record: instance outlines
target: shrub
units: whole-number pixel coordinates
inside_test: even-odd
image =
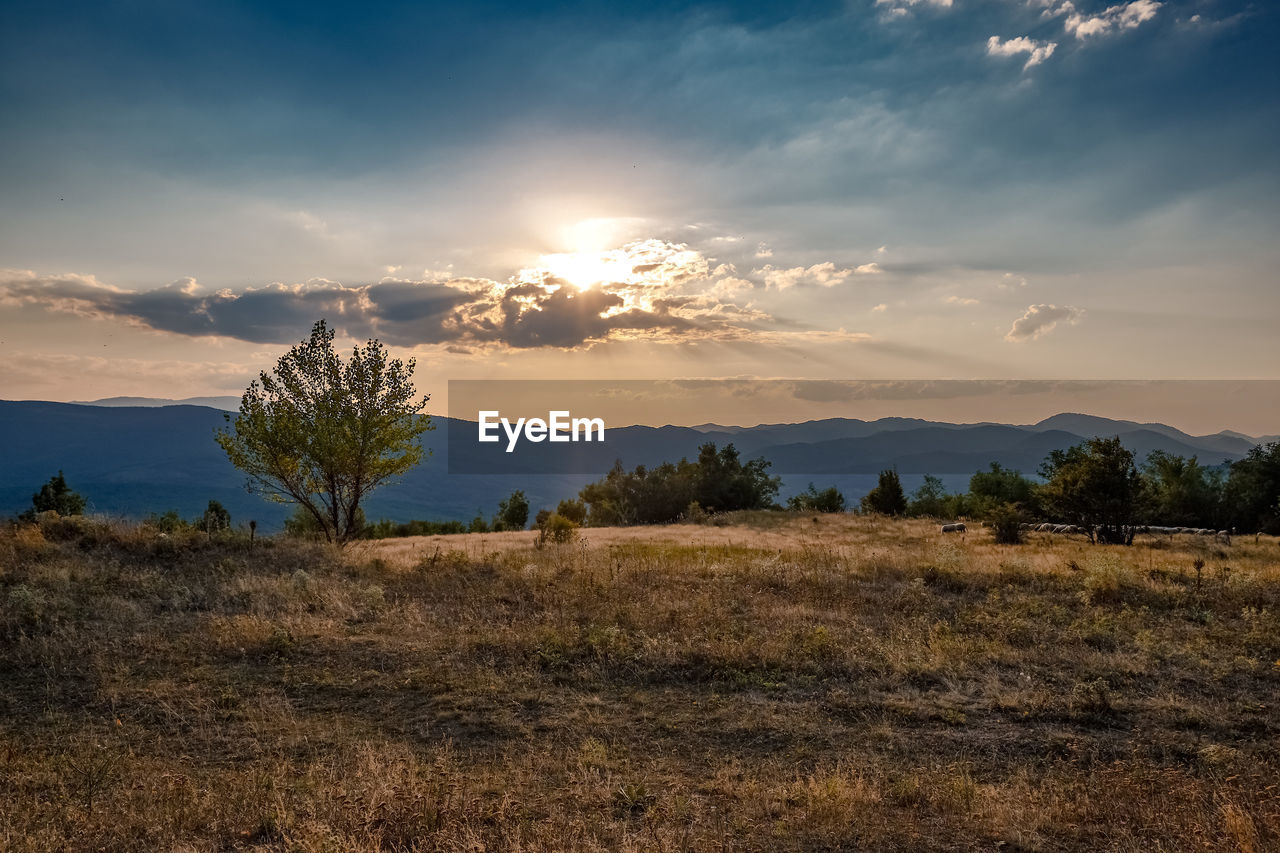
[[[688,506],[682,516],[682,520],[687,523],[696,524],[705,524],[708,518],[708,514],[697,501],[693,501]]]
[[[190,526],[175,510],[170,510],[160,515],[152,514],[147,517],[146,524],[160,532],[170,535],[188,530]]]
[[[579,525],[567,518],[554,512],[548,517],[540,530],[539,543],[549,541],[559,544],[563,544],[573,541],[576,537]]]
[[[209,534],[230,529],[231,524],[231,517],[229,512],[219,501],[210,500],[207,507],[200,520],[200,526]]]
[[[29,521],[34,520],[38,514],[45,512],[56,512],[60,517],[83,515],[86,505],[86,499],[70,489],[62,471],[60,469],[57,475],[41,486],[40,490],[32,496],[32,508],[23,513],[22,518]]]
[[[787,503],[787,508],[793,511],[831,513],[844,512],[846,505],[846,500],[844,496],[837,488],[833,486],[819,492],[811,481],[806,490],[790,498]]]
[[[580,526],[585,522],[587,514],[587,507],[584,501],[580,499],[566,499],[560,501],[555,511],[555,513],[571,521]]]
[[[989,512],[986,520],[993,530],[996,544],[1020,545],[1024,540],[1022,526],[1026,520],[1026,516],[1016,504],[1004,503]]]

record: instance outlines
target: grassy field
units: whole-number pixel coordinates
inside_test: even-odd
[[[527,532],[363,543],[344,554],[306,543],[161,538],[143,528],[59,523],[0,532],[0,850],[590,851],[760,850],[1263,851],[1280,849],[1280,541],[1140,540],[1134,547],[1090,546],[1080,537],[1033,536],[1026,546],[995,546],[986,531],[944,536],[928,523],[847,516],[759,516],[728,526],[585,531],[581,543],[537,549]]]

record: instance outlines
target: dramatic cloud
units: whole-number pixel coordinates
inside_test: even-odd
[[[0,302],[42,305],[49,309],[88,316],[128,318],[152,329],[190,336],[220,336],[256,343],[279,343],[294,340],[319,317],[325,317],[352,337],[366,337],[376,331],[395,343],[405,343],[401,329],[412,326],[416,343],[439,343],[459,338],[458,309],[477,297],[460,286],[418,282],[389,282],[357,288],[321,280],[289,285],[277,283],[236,293],[225,290],[202,295],[194,279],[183,279],[156,290],[135,292],[107,285],[90,276],[41,277],[29,271],[5,271],[0,274]]]
[[[1154,17],[1162,4],[1153,0],[1133,0],[1133,2],[1111,6],[1095,15],[1080,14],[1071,2],[1065,2],[1054,9],[1054,14],[1066,14],[1064,23],[1066,31],[1081,39],[1105,34],[1110,32],[1135,28]]]
[[[1036,65],[1051,57],[1057,46],[1055,42],[1042,42],[1023,36],[1002,41],[998,36],[991,36],[987,43],[987,54],[992,56],[1005,57],[1015,56],[1024,53],[1028,54],[1028,58],[1023,67],[1024,71]]]
[[[711,268],[706,257],[684,245],[647,240],[606,252],[545,256],[539,266],[522,270],[506,282],[459,278],[443,281],[385,279],[373,284],[349,285],[323,280],[203,294],[195,279],[183,279],[153,291],[128,291],[87,276],[41,276],[29,271],[0,271],[0,304],[27,304],[84,316],[126,318],[150,328],[182,335],[224,337],[256,343],[284,343],[298,339],[317,318],[325,318],[343,334],[355,338],[375,336],[399,346],[445,345],[453,348],[492,345],[520,349],[541,347],[571,349],[595,342],[644,336],[661,340],[736,339],[762,333],[773,320],[767,313],[733,302],[735,294],[751,291],[755,283],[734,277],[732,265]],[[804,277],[829,286],[853,272],[827,263],[800,270]]]
[[[1014,322],[1004,339],[1013,342],[1022,342],[1036,339],[1049,332],[1061,322],[1076,324],[1085,313],[1083,309],[1070,306],[1058,306],[1050,304],[1038,304],[1029,306],[1025,314]]]

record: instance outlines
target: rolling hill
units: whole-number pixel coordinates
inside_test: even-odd
[[[812,482],[839,487],[854,501],[873,486],[877,471],[896,466],[909,490],[927,473],[941,476],[950,489],[962,489],[969,475],[995,461],[1031,475],[1051,450],[1068,447],[1092,435],[1116,435],[1141,458],[1154,449],[1199,458],[1208,465],[1241,458],[1254,443],[1240,434],[1192,436],[1162,424],[1145,424],[1064,413],[1032,425],[956,424],[899,418],[870,421],[839,419],[739,428],[662,426],[609,428],[606,444],[521,445],[510,455],[500,445],[476,444],[474,423],[436,417],[437,428],[423,438],[433,454],[400,482],[373,493],[366,506],[369,518],[429,518],[468,520],[480,512],[489,516],[500,499],[517,487],[526,491],[534,510],[574,494],[620,459],[628,468],[695,456],[701,443],[734,443],[744,456],[769,458],[773,472],[784,475],[784,497]],[[269,530],[280,525],[290,509],[247,493],[243,476],[230,466],[212,436],[226,422],[223,410],[200,405],[94,405],[30,401],[0,401],[0,437],[7,454],[0,480],[0,514],[19,512],[29,505],[31,494],[59,469],[65,471],[73,487],[89,498],[94,511],[134,517],[173,509],[186,516],[197,515],[211,498],[223,502],[237,519],[255,518]]]

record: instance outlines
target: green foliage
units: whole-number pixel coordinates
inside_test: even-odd
[[[581,525],[585,522],[588,511],[586,504],[580,499],[565,499],[560,501],[555,511],[555,513],[574,522],[576,524]]]
[[[1221,521],[1223,481],[1222,473],[1200,465],[1196,456],[1186,459],[1157,449],[1149,454],[1143,469],[1147,491],[1148,520],[1154,524],[1178,526],[1210,527],[1217,529]]]
[[[1097,542],[1131,544],[1133,536],[1132,526],[1141,514],[1144,492],[1142,477],[1135,465],[1133,453],[1124,447],[1119,437],[1108,438],[1093,438],[1066,450],[1054,450],[1049,454],[1040,471],[1047,483],[1039,491],[1047,512],[1066,523],[1081,525],[1093,530]]]
[[[53,511],[62,517],[83,515],[86,505],[86,498],[71,490],[61,470],[57,474],[42,486],[39,491],[32,496],[32,508],[21,516],[27,520],[33,520],[38,513]]]
[[[935,475],[925,474],[923,484],[913,492],[906,510],[907,515],[917,517],[931,517],[935,518],[952,517],[958,513],[951,512],[949,497],[955,497],[948,495],[941,479]]]
[[[1006,468],[993,461],[988,470],[977,472],[970,478],[968,515],[984,516],[996,508],[1006,504],[1014,504],[1032,512],[1036,510],[1038,502],[1036,483],[1023,476],[1020,471]]]
[[[171,535],[189,530],[194,526],[182,518],[176,510],[170,510],[162,514],[152,514],[148,516],[145,523],[160,532]]]
[[[1016,503],[1004,503],[989,511],[985,520],[993,530],[995,542],[999,544],[1021,544],[1024,538],[1021,526],[1027,519],[1026,515]]]
[[[704,524],[710,516],[705,512],[697,501],[691,502],[682,515],[682,521],[693,524]]]
[[[817,490],[811,481],[806,490],[788,499],[787,508],[793,511],[830,513],[843,512],[846,507],[846,500],[844,496],[837,488],[833,486],[821,491]]]
[[[576,537],[579,525],[573,521],[556,513],[551,513],[540,526],[539,543],[550,541],[554,543],[561,544],[573,541]]]
[[[399,523],[384,519],[377,522],[363,525],[360,535],[362,539],[383,539],[416,536],[425,536],[459,534],[468,532],[468,524],[458,521],[413,520]]]
[[[1280,441],[1252,448],[1245,458],[1232,464],[1224,492],[1224,501],[1229,509],[1230,523],[1242,531],[1280,534]]]
[[[472,520],[468,527],[468,532],[475,533],[485,533],[490,531],[489,525],[483,515],[478,513]]]
[[[904,514],[907,508],[907,503],[904,491],[898,474],[895,469],[888,469],[880,472],[877,486],[861,499],[861,507],[863,512],[877,513],[894,516]]]
[[[492,524],[492,530],[496,531],[509,530],[523,530],[528,522],[529,508],[528,500],[522,490],[516,490],[509,496],[501,501]]]
[[[618,461],[603,480],[587,485],[580,493],[580,500],[589,507],[587,518],[590,524],[598,526],[667,523],[679,519],[691,503],[696,502],[708,513],[770,508],[780,486],[780,478],[767,476],[766,470],[770,463],[762,458],[743,463],[732,443],[718,450],[712,442],[700,447],[697,461],[682,459],[677,463],[664,463],[651,469],[641,465],[628,473]]]
[[[274,500],[297,503],[309,513],[326,540],[343,544],[360,533],[359,504],[371,490],[414,467],[424,455],[418,436],[432,428],[426,415],[419,416],[428,398],[417,399],[412,380],[415,362],[389,358],[384,346],[375,339],[354,348],[350,359],[344,363],[334,349],[334,333],[323,320],[316,323],[309,338],[280,358],[272,374],[264,373],[246,389],[232,429],[219,431],[216,439],[236,467],[248,474],[250,487]]]
[[[231,517],[229,511],[219,502],[215,500],[210,500],[208,506],[202,516],[199,525],[205,531],[210,534],[230,529],[231,523]]]
[[[291,516],[284,521],[285,532],[291,536],[312,539],[325,538],[325,530],[315,515],[304,506],[298,505]],[[356,529],[363,531],[366,521],[363,508],[357,508],[355,520]]]

